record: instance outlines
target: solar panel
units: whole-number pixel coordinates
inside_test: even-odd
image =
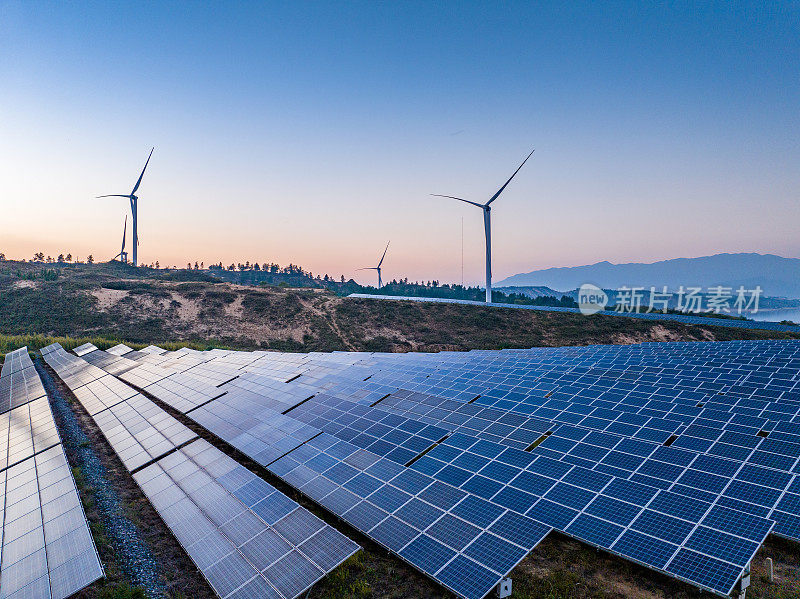
[[[135,479],[211,585],[220,597],[265,596],[293,598],[298,596],[360,549],[357,545],[203,440],[198,440],[136,473]]]
[[[616,316],[647,320],[664,320],[680,322],[685,324],[730,327],[728,328],[761,329],[794,332],[800,332],[800,327],[793,325],[788,325],[766,321],[751,321],[720,319],[712,319],[708,317],[656,312],[619,312],[612,310],[603,310],[598,313],[607,316]],[[349,295],[348,298],[368,299],[388,301],[406,301],[473,305],[485,307],[487,306],[499,308],[520,309],[550,312],[565,312],[579,314],[581,309],[575,308],[542,306],[496,303],[487,303],[479,301],[439,298],[429,298],[406,296],[387,296],[355,293]]]
[[[138,394],[133,397],[97,413],[93,417],[98,426],[127,469],[133,471],[197,437],[192,431],[159,408],[150,400]]]
[[[238,376],[220,387],[229,393],[187,413],[213,433],[248,450],[265,449],[261,461],[277,474],[337,514],[352,510],[350,517],[388,538],[385,530],[406,530],[388,517],[413,511],[426,523],[432,510],[449,510],[458,493],[434,494],[427,499],[412,499],[375,487],[386,482],[325,451],[299,460],[322,435],[304,443],[281,432],[270,438],[270,415],[253,421],[260,408],[272,411],[372,455],[385,473],[409,463],[412,470],[466,494],[470,502],[486,501],[513,514],[525,514],[580,539],[719,594],[726,594],[745,570],[753,550],[771,533],[799,540],[800,406],[798,341],[761,341],[713,343],[675,343],[421,354],[285,354],[254,352],[177,352],[161,356],[169,366],[189,358],[216,377]],[[722,565],[714,577],[695,568],[714,565],[695,556],[708,556]],[[328,466],[324,477],[313,475],[324,463]],[[363,503],[373,492],[376,505]],[[431,537],[418,544],[440,543]]]
[[[119,375],[138,366],[136,361],[101,350],[96,350],[82,356],[87,362],[101,368],[110,374]]]
[[[309,488],[320,489],[319,481],[327,481],[327,494],[309,490],[308,495],[383,546],[450,589],[464,597],[483,597],[495,587],[520,560],[550,532],[550,527],[518,514],[512,523],[505,520],[512,513],[498,505],[487,502],[475,510],[474,496],[404,467],[387,465],[386,459],[323,433],[269,466],[272,472],[305,493]],[[484,514],[497,510],[488,524]],[[385,482],[373,474],[386,473]],[[491,526],[499,526],[497,535]],[[477,579],[474,572],[483,572]]]
[[[103,572],[59,437],[48,400],[25,347],[9,354],[0,375],[0,382],[22,376],[22,384],[14,385],[17,406],[0,415],[0,525],[0,586],[3,598],[50,597],[59,599],[69,596],[103,576]],[[34,376],[39,384],[32,384]]]
[[[77,347],[73,350],[75,354],[80,357],[88,354],[94,351],[96,351],[99,349],[91,343],[86,343]]]
[[[150,345],[138,351],[148,354],[159,355],[163,354],[168,351],[164,349],[153,345]]]
[[[265,597],[290,598],[298,596],[361,548],[357,545],[205,441],[197,439],[196,435],[149,400],[122,383],[114,386],[99,379],[75,389],[101,385],[114,397],[107,408],[99,404],[96,389],[90,405],[95,407],[93,417],[113,448],[173,533],[219,596],[225,598]],[[75,364],[59,364],[60,351],[46,353],[58,371],[72,372]]]
[[[0,375],[0,414],[46,395],[44,388],[25,347],[7,353]]]
[[[121,343],[105,351],[111,354],[118,356],[123,356],[129,353],[134,351],[133,348]]]

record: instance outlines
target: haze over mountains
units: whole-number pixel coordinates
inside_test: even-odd
[[[736,289],[740,286],[750,289],[761,286],[764,296],[775,297],[800,298],[800,259],[782,257],[770,254],[746,253],[724,253],[705,257],[671,259],[648,264],[644,263],[613,264],[607,261],[576,267],[551,268],[513,275],[498,282],[497,287],[526,287],[530,286],[547,287],[562,292],[572,291],[585,283],[592,283],[604,289],[616,289],[624,286],[648,288],[654,286],[661,289],[665,284],[672,292],[680,287],[697,286],[705,288],[720,285]]]

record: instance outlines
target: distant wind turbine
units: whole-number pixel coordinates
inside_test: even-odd
[[[119,257],[121,262],[127,263],[127,252],[125,252],[126,233],[127,219],[127,214],[125,217],[123,235],[122,240],[122,244],[120,253],[111,260],[113,260]]]
[[[436,197],[441,197],[453,199],[460,201],[479,207],[483,210],[485,231],[486,263],[486,302],[490,304],[492,300],[491,277],[491,225],[490,221],[491,207],[491,203],[495,201],[535,151],[533,150],[505,183],[485,204],[482,204],[461,198],[453,196],[437,194],[430,194]]]
[[[130,201],[132,214],[133,228],[132,237],[133,235],[133,251],[132,262],[133,266],[137,266],[138,236],[137,202],[138,198],[135,194],[139,187],[148,164],[153,152],[154,148],[152,148],[144,167],[130,194],[113,194],[97,196],[97,198],[114,197],[121,197],[128,198]]]
[[[390,241],[389,241],[381,258],[377,266],[378,267],[368,267],[357,269],[358,270],[376,270],[378,279],[378,289],[380,289],[382,285],[381,271],[381,267],[387,253]]]

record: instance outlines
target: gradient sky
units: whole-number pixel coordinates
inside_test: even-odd
[[[465,282],[480,282],[483,276],[482,215],[477,208],[427,195],[440,192],[485,202],[534,146],[537,152],[493,207],[494,280],[519,272],[607,260],[622,263],[747,250],[800,257],[800,5],[796,3],[660,3],[655,6],[613,2],[366,2],[172,3],[150,2],[0,2],[0,249],[10,258],[64,252],[106,260],[118,252],[127,201],[94,198],[97,194],[130,192],[151,146],[157,147],[139,192],[140,260],[182,265],[188,261],[292,261],[315,271],[373,283],[373,274],[354,270],[376,262],[387,240],[392,241],[383,276],[460,282],[463,216]]]

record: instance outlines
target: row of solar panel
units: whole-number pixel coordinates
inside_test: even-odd
[[[319,431],[265,408],[262,396],[252,389],[282,391],[274,382],[245,377],[243,386],[241,377],[235,381],[240,385],[219,398],[198,408],[175,396],[174,386],[166,393],[163,385],[154,382],[146,389],[167,403],[188,412],[189,417],[224,439],[228,439],[238,449],[264,466],[268,466],[289,452],[301,446],[318,435]],[[524,555],[548,533],[551,528],[521,517],[515,523],[525,523],[530,546],[522,547],[472,525],[451,514],[434,528],[434,534],[445,535],[454,528],[484,533],[479,540],[468,539],[464,546],[475,540],[466,556],[430,537],[423,535],[408,550],[408,561],[446,586],[467,597],[484,597]],[[361,509],[388,516],[387,507],[379,498],[381,492],[370,497],[383,508],[366,501],[363,508],[336,514],[397,553],[406,543],[399,544],[408,532],[418,530],[393,517],[375,530],[358,521],[356,514]],[[292,394],[283,391],[283,397],[269,399],[273,406],[287,409],[307,399],[308,393]],[[442,548],[438,560],[450,553],[450,559],[436,568],[429,562],[421,561],[428,551],[438,547]],[[406,519],[414,516],[414,506],[408,506]],[[419,504],[430,510],[435,508],[419,499]],[[385,493],[397,490],[387,484]],[[427,441],[422,449],[432,446],[433,441]],[[178,375],[174,374],[164,381],[169,381]],[[291,484],[297,481],[285,478]],[[500,508],[499,515],[507,511]]]
[[[15,351],[7,354],[0,376],[0,414],[46,395],[44,388],[25,348],[25,351]]]
[[[0,415],[0,544],[0,597],[18,599],[60,599],[71,595],[102,576],[103,572],[60,440],[46,394],[26,347],[7,354],[0,377],[0,388],[13,390],[11,408]]]
[[[198,440],[136,473],[134,478],[219,596],[224,599],[275,598],[295,598],[360,549],[357,545],[205,441]]]
[[[58,373],[65,372],[75,386],[74,392],[93,417],[111,445],[163,519],[219,596],[234,599],[272,597],[289,599],[298,596],[359,549],[357,545],[218,450],[204,441],[149,400],[123,383],[110,384],[85,361],[70,356],[60,348],[48,347],[44,357]]]
[[[767,321],[748,321],[724,319],[712,319],[708,317],[674,314],[667,314],[656,312],[618,312],[614,310],[602,310],[598,315],[627,317],[639,319],[661,321],[665,320],[703,326],[719,326],[731,328],[758,329],[791,332],[800,332],[800,326],[783,324]],[[448,303],[463,304],[501,308],[524,309],[538,311],[556,312],[581,313],[580,309],[576,308],[523,305],[514,304],[492,303],[488,304],[479,301],[436,298],[429,298],[397,296],[388,296],[364,294],[350,294],[351,298],[380,300],[381,301],[409,301],[431,303]]]

